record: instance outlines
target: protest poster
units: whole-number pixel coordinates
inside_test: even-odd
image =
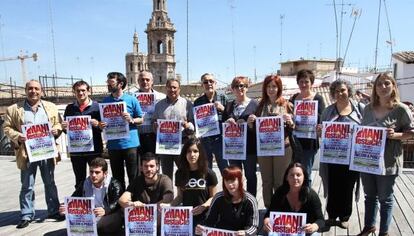
[[[220,134],[219,124],[218,119],[218,114],[216,108],[213,103],[210,103],[198,106],[197,106],[193,108],[194,118],[196,129],[196,136],[199,137],[206,137]]]
[[[156,101],[154,93],[150,93],[138,92],[135,95],[139,102],[143,113],[144,123],[143,121],[142,125],[151,125],[151,121],[155,108]]]
[[[202,234],[202,236],[237,236],[237,235],[236,231],[233,231],[221,229],[204,226],[203,226],[204,228]]]
[[[380,175],[385,175],[384,160],[384,156],[386,137],[386,128],[378,127],[363,126],[355,125],[354,129],[351,155],[350,170]]]
[[[22,130],[23,134],[26,138],[25,144],[27,153],[29,158],[29,162],[34,162],[48,159],[53,158],[58,156],[58,152],[56,146],[55,140],[53,135],[51,132],[52,129],[50,123],[46,122],[44,123],[36,124],[32,124],[22,125]]]
[[[322,125],[321,149],[320,162],[325,163],[349,165],[350,161],[350,156],[352,136],[352,130],[353,124],[349,123],[341,122],[323,122]]]
[[[296,137],[301,138],[316,139],[317,135],[316,134],[316,129],[318,117],[318,101],[310,100],[295,100],[294,116],[294,120],[296,127],[293,133]]]
[[[96,218],[93,212],[94,206],[95,208],[94,198],[78,197],[65,197],[65,204],[66,212],[65,212],[67,232],[68,236],[97,236],[97,231]]]
[[[161,236],[169,236],[173,235],[188,236],[193,236],[193,222],[192,207],[162,207],[161,228]]]
[[[157,122],[156,148],[156,154],[179,155],[180,155],[182,146],[182,138],[181,125],[181,121],[176,120],[172,120],[158,119]]]
[[[246,153],[247,131],[247,123],[238,124],[234,124],[226,122],[222,124],[223,128],[223,158],[227,160],[246,160]]]
[[[70,153],[85,152],[89,152],[94,151],[94,147],[93,136],[91,121],[91,116],[67,116],[66,118],[67,124],[68,122],[67,129],[68,151]]]
[[[100,103],[99,106],[101,118],[103,122],[106,122],[107,126],[103,130],[104,140],[114,140],[118,139],[129,138],[129,123],[123,117],[123,113],[127,111],[126,102],[114,102],[112,103]]]
[[[271,232],[269,232],[269,236],[305,236],[305,232],[303,228],[306,224],[306,217],[307,217],[306,213],[279,212],[270,212]]]
[[[128,207],[124,209],[125,226],[125,230],[126,236],[157,236],[157,204],[148,204],[144,206],[134,207]]]
[[[257,117],[256,122],[256,130],[257,156],[284,156],[285,152],[284,135],[284,124],[282,116],[273,116],[271,117]]]

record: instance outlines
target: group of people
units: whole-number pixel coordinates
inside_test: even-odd
[[[396,178],[403,168],[401,140],[413,137],[414,130],[412,113],[407,106],[400,102],[396,80],[388,73],[379,74],[373,84],[371,102],[366,106],[354,99],[354,89],[347,81],[339,79],[330,84],[330,95],[336,101],[326,108],[322,96],[311,89],[315,79],[311,70],[300,70],[296,78],[300,92],[287,99],[282,96],[283,88],[281,77],[277,75],[266,76],[263,83],[262,95],[259,101],[248,97],[249,78],[241,76],[235,77],[230,85],[235,99],[229,102],[225,95],[217,93],[217,82],[211,73],[202,74],[201,78],[204,94],[192,103],[180,95],[180,81],[174,78],[166,80],[166,95],[154,90],[152,74],[146,71],[140,72],[136,82],[137,86],[126,91],[127,81],[122,73],[112,72],[107,75],[107,84],[109,95],[101,103],[124,101],[127,107],[122,117],[129,123],[129,138],[108,140],[106,144],[108,151],[112,178],[108,174],[108,165],[102,157],[103,148],[101,132],[107,125],[100,117],[99,104],[89,97],[91,89],[87,82],[79,81],[72,85],[76,101],[66,107],[64,117],[90,114],[93,133],[94,152],[70,153],[75,179],[75,191],[72,196],[95,197],[95,214],[98,219],[98,232],[102,234],[122,233],[123,208],[155,203],[159,206],[192,206],[194,233],[201,234],[206,226],[237,231],[239,235],[256,235],[259,224],[258,204],[255,198],[257,191],[257,162],[262,179],[263,199],[267,212],[265,216],[263,229],[268,232],[273,228],[269,217],[271,211],[307,213],[307,221],[303,229],[308,234],[318,233],[325,225],[346,228],[351,215],[354,188],[358,191],[361,178],[365,195],[365,225],[360,235],[367,235],[376,231],[375,225],[378,201],[380,205],[380,235],[387,235],[392,216],[393,200],[393,190]],[[388,128],[385,149],[385,176],[351,171],[347,165],[321,163],[320,169],[327,205],[328,220],[324,219],[318,194],[311,187],[311,174],[315,156],[319,148],[319,138],[299,138],[295,136],[294,101],[318,100],[318,125],[324,121],[334,121]],[[55,105],[41,99],[42,87],[38,81],[32,80],[26,83],[26,100],[8,107],[3,128],[15,148],[17,164],[21,172],[21,185],[20,197],[21,219],[16,228],[26,228],[34,218],[34,183],[38,166],[45,186],[45,195],[50,219],[63,220],[64,206],[60,205],[54,178],[55,164],[61,157],[29,163],[24,143],[26,138],[21,129],[21,125],[50,122],[55,139],[67,130],[68,123],[62,120]],[[222,122],[237,123],[247,123],[247,154],[245,160],[223,160],[222,134],[201,138],[194,138],[195,128],[192,107],[213,103],[218,113],[220,126]],[[284,144],[286,153],[282,156],[268,157],[257,157],[255,123],[257,117],[282,116],[285,130]],[[180,155],[155,155],[157,119],[172,119],[181,121],[183,147]],[[136,97],[136,93],[154,93],[156,103],[154,112],[144,114]],[[222,192],[217,192],[217,174],[211,169],[214,157],[223,180]],[[243,185],[243,171],[247,182],[246,191]],[[126,186],[124,165],[127,173],[129,186]],[[320,135],[323,126],[317,125],[316,130]],[[173,184],[178,188],[174,197]],[[174,176],[174,162],[177,168]]]

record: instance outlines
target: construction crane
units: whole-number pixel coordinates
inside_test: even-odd
[[[0,58],[0,62],[5,61],[21,60],[20,61],[21,65],[22,77],[23,84],[25,84],[27,82],[27,78],[25,65],[24,60],[28,59],[33,58],[33,61],[37,61],[38,57],[38,54],[36,53],[31,54],[33,55],[26,55],[21,52],[21,54],[16,57]]]

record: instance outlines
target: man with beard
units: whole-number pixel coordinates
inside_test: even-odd
[[[137,174],[138,164],[137,149],[140,145],[138,137],[137,125],[143,123],[142,115],[142,111],[138,101],[135,97],[123,92],[127,84],[127,81],[124,75],[118,72],[112,72],[107,75],[107,86],[110,93],[108,97],[104,98],[103,103],[122,102],[126,102],[127,112],[123,112],[123,117],[129,124],[129,138],[118,139],[114,140],[108,140],[107,145],[113,177],[121,182],[122,185],[125,189],[125,179],[124,162],[126,167],[129,182],[133,181]],[[103,129],[108,125],[104,122],[100,122],[100,127]]]
[[[72,195],[72,197],[93,197],[95,201],[95,207],[93,212],[97,218],[97,229],[99,235],[105,234],[106,235],[123,235],[121,228],[123,221],[122,217],[120,217],[118,209],[120,209],[118,202],[118,200],[124,190],[120,183],[120,182],[108,175],[108,166],[105,159],[101,158],[96,158],[91,161],[89,170],[90,176],[80,183],[76,190]],[[61,215],[65,215],[65,206],[62,204],[59,209]]]

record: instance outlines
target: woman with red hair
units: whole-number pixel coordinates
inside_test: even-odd
[[[237,231],[237,235],[256,235],[259,222],[259,216],[257,202],[254,196],[248,192],[244,190],[243,185],[242,172],[240,168],[236,166],[229,166],[223,170],[223,191],[216,194],[213,199],[205,221],[204,226],[200,225],[197,225],[196,230],[196,235],[201,235],[205,226],[228,230]]]
[[[282,116],[284,120],[285,130],[285,137],[284,142],[285,148],[285,152],[284,156],[273,156],[258,157],[258,159],[262,180],[263,198],[265,207],[268,208],[270,207],[271,198],[278,187],[282,186],[284,172],[292,160],[292,150],[289,144],[288,133],[292,131],[294,127],[294,123],[292,119],[292,107],[282,96],[282,82],[280,76],[276,75],[267,75],[263,83],[262,92],[262,96],[255,114],[251,114],[248,119],[249,126],[253,126],[257,117]]]

